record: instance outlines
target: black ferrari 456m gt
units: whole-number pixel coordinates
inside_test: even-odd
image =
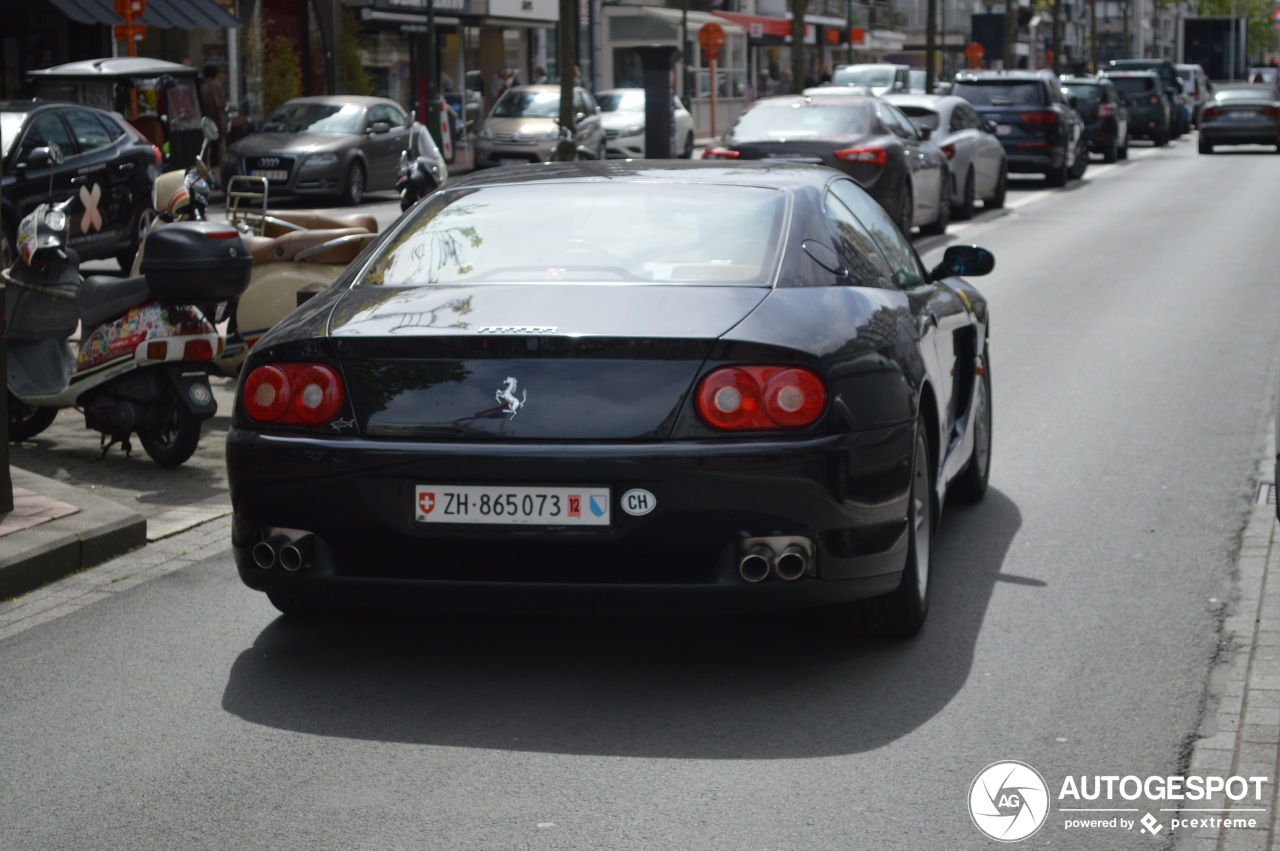
[[[464,611],[582,610],[640,614],[823,607],[839,630],[907,636],[921,629],[929,604],[931,542],[947,495],[979,499],[987,489],[991,447],[991,395],[987,303],[960,275],[985,275],[995,260],[981,247],[957,245],[930,271],[887,213],[846,174],[818,166],[755,162],[600,161],[488,170],[458,179],[423,200],[351,265],[341,279],[264,336],[243,365],[227,445],[235,556],[241,578],[288,615],[323,615],[366,606]]]

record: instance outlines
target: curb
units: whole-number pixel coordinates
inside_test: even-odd
[[[15,597],[80,570],[101,563],[147,543],[146,519],[113,501],[85,492],[80,488],[11,467],[10,471],[13,485],[43,497],[77,507],[76,511],[0,537],[0,599]]]

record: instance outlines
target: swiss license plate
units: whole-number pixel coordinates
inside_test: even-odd
[[[257,169],[252,171],[252,176],[265,178],[270,181],[288,181],[288,172],[284,170],[269,170]]]
[[[472,486],[426,484],[415,486],[414,520],[423,523],[454,523],[510,525],[606,526],[610,523],[610,491],[608,487]]]
[[[1011,133],[1013,129],[1012,125],[1006,124],[998,124],[996,130],[997,135],[1007,135]]]

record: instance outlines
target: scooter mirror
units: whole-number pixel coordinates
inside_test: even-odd
[[[220,134],[216,122],[208,116],[202,117],[201,126],[202,132],[205,138],[210,141],[214,141],[218,139]]]

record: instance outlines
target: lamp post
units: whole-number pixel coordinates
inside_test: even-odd
[[[685,98],[692,98],[689,81],[690,75],[690,57],[688,31],[688,12],[689,0],[682,0],[680,60],[682,69],[682,76],[681,95]],[[688,108],[692,109],[690,100]]]
[[[853,49],[852,39],[853,21],[853,0],[847,0],[847,7],[846,30],[845,34],[846,42],[846,64],[853,64],[853,57],[852,53]]]

